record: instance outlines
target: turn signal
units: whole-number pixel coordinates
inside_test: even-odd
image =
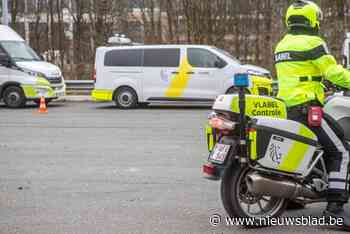
[[[235,123],[231,121],[216,117],[209,119],[209,125],[213,128],[221,130],[233,130],[235,127],[236,123]]]

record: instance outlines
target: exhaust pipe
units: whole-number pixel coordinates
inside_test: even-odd
[[[311,189],[304,186],[296,182],[290,180],[278,178],[274,178],[261,175],[257,173],[253,173],[246,176],[246,182],[248,189],[251,193],[256,194],[276,197],[292,199],[299,197],[314,198],[319,198],[318,194]]]

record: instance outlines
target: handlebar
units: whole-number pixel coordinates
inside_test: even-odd
[[[333,84],[328,81],[323,81],[323,83],[325,86],[325,88],[326,94],[330,94],[331,95],[337,92],[343,92],[343,96],[350,97],[350,89],[345,88],[343,87],[337,86]]]

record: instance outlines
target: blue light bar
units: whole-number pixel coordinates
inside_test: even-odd
[[[244,87],[249,87],[249,75],[245,73],[237,73],[239,74],[235,74],[233,83],[235,87],[241,87],[246,88]]]

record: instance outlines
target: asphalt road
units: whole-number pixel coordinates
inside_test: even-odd
[[[216,214],[225,215],[219,196],[219,183],[202,179],[201,166],[206,157],[206,149],[203,126],[210,110],[206,108],[188,108],[156,107],[127,111],[119,110],[108,104],[80,103],[57,103],[50,106],[48,114],[37,114],[35,106],[17,110],[10,110],[0,104],[0,233],[31,233],[35,234],[64,233],[205,233],[215,234],[228,233],[334,233],[334,230],[316,226],[299,227],[293,226],[283,226],[253,229],[247,229],[240,227],[229,227],[223,224],[213,227],[209,224],[209,215]],[[325,205],[314,204],[303,210],[285,213],[289,216],[312,215],[319,215]]]

